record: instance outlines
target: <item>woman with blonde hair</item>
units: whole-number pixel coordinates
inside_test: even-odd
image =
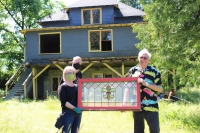
[[[81,121],[82,114],[82,110],[81,108],[77,108],[77,87],[73,82],[76,77],[75,76],[76,72],[74,67],[70,66],[66,66],[63,71],[63,78],[64,82],[60,87],[60,98],[62,110],[62,114],[63,113],[65,112],[63,122],[63,126],[64,126],[62,130],[63,133],[78,133]]]

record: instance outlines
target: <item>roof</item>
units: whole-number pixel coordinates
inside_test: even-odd
[[[87,7],[108,6],[112,5],[120,9],[120,11],[123,16],[123,17],[132,16],[144,16],[145,14],[144,12],[140,10],[127,5],[121,2],[119,2],[116,0],[79,0],[79,1],[73,4],[68,6],[69,7],[66,7],[67,10],[71,8]]]
[[[121,66],[122,62],[126,65],[132,66],[133,64],[131,63],[136,62],[138,62],[137,57],[138,56],[117,56],[115,57],[96,57],[88,58],[88,57],[86,58],[82,57],[82,64],[85,68],[87,65],[87,64],[91,63],[95,63],[97,65],[99,63],[109,63],[111,67],[112,66]],[[25,62],[25,65],[29,66],[34,65],[41,66],[57,64],[63,64],[65,67],[69,62],[71,65],[72,58],[57,58],[53,59],[37,59],[29,60]],[[95,66],[94,64],[93,66]]]
[[[39,22],[44,22],[49,21],[47,22],[52,21],[64,21],[69,20],[68,15],[66,12],[66,10],[62,9],[64,10],[61,10],[50,15],[43,18],[44,19],[39,20]]]
[[[108,6],[112,5],[119,9],[116,13],[115,11],[115,17],[123,17],[140,16],[144,16],[145,14],[144,12],[138,9],[134,8],[116,0],[80,0],[75,3],[71,5],[70,5],[65,8],[67,11],[73,8],[82,8],[93,7]],[[64,21],[69,20],[68,15],[65,10],[61,10],[51,15],[46,17],[39,21],[40,22],[58,21]]]
[[[117,6],[118,2],[117,4],[117,0],[81,0],[77,1],[77,2],[66,7],[67,8],[72,8],[87,7],[102,6],[115,5]]]

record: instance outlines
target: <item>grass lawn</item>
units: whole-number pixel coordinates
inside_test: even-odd
[[[3,133],[54,133],[58,131],[54,126],[55,120],[57,116],[60,112],[60,101],[56,98],[49,98],[44,101],[25,101],[21,102],[16,100],[4,101],[0,101],[0,132]],[[199,104],[195,104],[189,103],[191,104],[177,103],[170,103],[163,101],[159,102],[160,108],[160,123],[161,133],[199,133],[200,129],[200,108]],[[84,111],[83,113],[80,133],[133,133],[133,122],[132,113],[133,112],[129,111],[122,113],[119,111]],[[147,124],[145,129],[146,133],[149,133]]]

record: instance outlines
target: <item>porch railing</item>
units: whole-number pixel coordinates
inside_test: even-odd
[[[24,70],[25,70],[26,66],[23,64],[21,64],[17,70],[6,83],[5,85],[6,87],[6,97],[8,93],[8,90],[10,90],[16,82]]]
[[[27,93],[27,88],[30,83],[32,80],[32,71],[25,80],[23,84],[22,84],[24,87],[24,96],[26,99],[27,95],[26,97]]]

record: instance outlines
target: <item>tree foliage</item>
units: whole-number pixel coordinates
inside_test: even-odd
[[[121,2],[132,7],[142,10],[142,6],[139,4],[139,0],[120,0],[120,2]]]
[[[144,18],[145,24],[133,24],[133,32],[138,32],[137,38],[142,41],[137,46],[139,49],[146,48],[152,53],[153,57],[151,62],[160,69],[163,74],[163,80],[166,86],[171,87],[181,86],[190,85],[195,85],[200,84],[200,48],[200,1],[198,0],[154,0],[147,4],[145,0],[139,0],[142,5],[146,14]],[[174,84],[168,83],[169,79],[169,75],[173,75],[172,79]]]
[[[13,67],[17,66],[15,65],[22,62],[23,62],[23,46],[18,43],[26,41],[25,36],[24,36],[18,31],[25,29],[36,28],[40,26],[37,23],[40,19],[46,16],[51,14],[60,8],[64,5],[60,3],[55,1],[49,0],[0,0],[0,22],[1,20],[0,28],[1,32],[0,33],[1,40],[0,51],[1,49],[0,59],[5,59],[4,64],[5,63],[8,70],[13,70]]]
[[[0,53],[0,60],[1,72],[3,72],[2,70],[12,71],[16,70],[18,64],[23,62],[24,56],[23,58],[24,46],[19,42],[23,42],[26,41],[26,37],[19,32],[20,30],[27,29],[35,28],[39,27],[38,23],[37,22],[44,17],[49,15],[56,11],[57,10],[63,9],[64,5],[64,4],[56,0],[0,0]]]

